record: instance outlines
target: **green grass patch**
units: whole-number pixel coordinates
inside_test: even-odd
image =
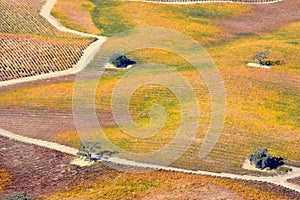
[[[217,38],[222,34],[212,20],[234,16],[251,11],[252,5],[223,3],[224,4],[214,3],[187,5],[175,5],[153,4],[149,3],[112,0],[103,1],[97,0],[90,0],[96,6],[91,13],[94,23],[105,36],[111,36],[129,29],[147,27],[160,27],[167,28],[181,32],[190,36],[197,40],[208,41]]]

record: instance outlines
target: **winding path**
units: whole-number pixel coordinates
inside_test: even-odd
[[[94,56],[98,51],[103,43],[105,42],[107,38],[105,37],[92,34],[84,33],[66,28],[51,15],[51,11],[56,3],[58,1],[56,0],[47,0],[45,4],[42,8],[40,12],[41,17],[42,16],[46,19],[56,28],[61,31],[76,34],[85,37],[91,37],[96,39],[96,41],[90,44],[83,52],[83,54],[78,62],[71,68],[67,70],[55,72],[34,76],[0,82],[0,87],[14,84],[28,82],[38,80],[45,79],[62,76],[66,75],[75,74],[77,73],[87,66],[88,63],[92,60]]]
[[[78,62],[71,68],[67,70],[49,73],[50,74],[45,74],[28,77],[6,81],[0,82],[0,87],[14,84],[28,82],[32,81],[45,79],[78,73],[80,71],[87,66],[88,63],[92,60],[94,56],[100,48],[102,44],[106,41],[106,37],[81,32],[74,30],[69,29],[64,26],[55,18],[51,15],[51,11],[58,0],[47,0],[45,4],[40,11],[40,15],[46,19],[56,28],[61,31],[67,32],[80,35],[86,37],[90,37],[98,39],[88,46],[83,52],[83,54]],[[134,1],[139,1],[151,3],[179,4],[188,4],[214,2],[237,2],[233,0],[173,0],[131,0]],[[273,3],[283,1],[281,0],[265,0],[262,2],[254,2],[257,4],[262,4]],[[250,2],[241,2],[244,3],[252,3]]]
[[[136,162],[118,158],[116,157],[110,157],[102,160],[108,162],[125,165],[139,167],[164,170],[202,175],[206,175],[219,177],[245,180],[266,182],[282,186],[300,193],[300,186],[295,185],[287,182],[288,179],[295,178],[300,176],[300,168],[293,167],[293,172],[281,176],[269,177],[260,177],[244,175],[240,175],[225,173],[216,173],[204,171],[196,171],[170,167],[149,164]],[[60,72],[53,73],[49,74],[26,78],[3,82],[0,83],[0,87],[1,86],[19,83],[48,78],[71,74],[75,74],[82,69],[89,63],[106,39],[105,37],[84,33],[69,29],[63,26],[50,14],[52,9],[56,2],[56,0],[48,0],[46,4],[43,7],[40,14],[46,18],[49,22],[59,30],[77,34],[88,37],[93,37],[98,39],[93,43],[85,50],[83,55],[78,63],[72,69]],[[35,145],[65,153],[75,156],[78,150],[74,148],[63,145],[57,143],[36,139],[31,138],[19,135],[0,129],[0,136],[4,137],[21,142]]]
[[[214,176],[216,177],[227,178],[245,180],[253,181],[257,181],[269,183],[284,187],[298,192],[300,193],[300,186],[289,183],[287,180],[293,178],[300,177],[300,168],[291,167],[293,171],[287,174],[279,176],[264,177],[260,177],[245,175],[239,175],[227,173],[218,173],[203,171],[198,171],[169,167],[137,162],[119,158],[115,157],[107,157],[109,158],[104,158],[99,161],[101,161],[130,166],[139,167],[157,170],[161,170],[179,172],[192,174]],[[19,135],[0,129],[0,136],[4,137],[21,142],[35,145],[55,150],[60,152],[69,154],[75,156],[78,151],[77,149],[56,143],[27,137]]]

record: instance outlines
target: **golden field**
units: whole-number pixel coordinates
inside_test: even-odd
[[[207,50],[215,61],[224,81],[227,95],[227,108],[226,121],[223,132],[216,146],[206,160],[199,160],[196,156],[209,124],[209,96],[204,82],[196,76],[194,71],[185,61],[170,53],[152,50],[132,52],[129,56],[140,61],[154,61],[173,66],[191,82],[197,94],[203,114],[197,139],[184,156],[177,161],[174,165],[188,168],[205,169],[216,171],[239,171],[244,158],[256,148],[267,147],[273,155],[283,156],[292,164],[296,164],[300,154],[297,147],[300,141],[299,128],[299,76],[298,71],[300,62],[296,52],[299,48],[295,43],[299,41],[299,34],[296,30],[300,25],[299,23],[293,23],[288,26],[271,33],[230,42],[222,45],[208,47]],[[149,146],[151,150],[159,148],[170,141],[178,126],[178,108],[175,97],[170,97],[166,89],[160,88],[162,96],[153,95],[155,91],[151,93],[151,98],[144,103],[147,87],[134,94],[131,100],[132,117],[143,126],[149,122],[148,108],[159,101],[166,102],[167,110],[171,113],[166,127],[156,137],[145,140],[137,140],[125,134],[116,126],[104,126],[105,133],[119,146],[128,150],[144,152]],[[70,82],[51,84],[43,84],[14,90],[2,93],[0,99],[2,108],[44,109],[62,112],[72,110],[72,92],[74,83]],[[117,82],[124,72],[120,71],[108,71],[99,83],[96,99],[99,113],[105,113],[110,112],[110,97]],[[246,61],[250,60],[251,55],[270,46],[271,55],[274,59],[283,60],[287,63],[281,66],[276,66],[270,70],[249,68],[244,66]],[[78,146],[78,138],[75,130],[71,130],[66,133],[57,134],[57,140],[69,145]],[[221,169],[219,163],[223,163]]]
[[[205,48],[214,61],[223,80],[226,92],[226,119],[222,133],[216,145],[205,159],[199,159],[200,148],[210,124],[211,98],[205,81],[189,63],[179,56],[167,51],[156,49],[145,49],[129,52],[126,56],[140,64],[158,63],[169,66],[188,80],[194,90],[201,113],[198,129],[194,141],[181,157],[171,165],[175,167],[198,170],[244,174],[265,175],[264,173],[246,170],[241,167],[245,158],[257,148],[266,147],[272,155],[284,157],[289,165],[300,166],[300,97],[300,57],[300,24],[299,20],[291,20],[287,22],[279,22],[280,26],[261,31],[254,29],[248,32],[228,31],[231,26],[224,26],[224,21],[256,16],[257,6],[244,4],[222,3],[213,3],[189,5],[168,5],[116,0],[74,0],[58,0],[52,13],[63,25],[76,30],[110,37],[120,32],[131,29],[155,26],[175,30],[192,38]],[[61,188],[48,194],[41,194],[46,199],[183,199],[189,196],[196,199],[200,196],[204,199],[215,198],[240,199],[289,199],[284,193],[283,189],[270,184],[234,180],[169,172],[134,173],[118,172],[101,168],[102,173],[92,179],[82,180],[83,183],[72,187]],[[155,105],[159,104],[163,106],[167,114],[166,122],[160,132],[148,138],[139,138],[128,135],[113,121],[111,99],[118,82],[128,70],[108,69],[97,84],[95,97],[98,117],[102,119],[100,123],[105,135],[117,146],[129,152],[142,153],[158,150],[170,143],[178,131],[181,121],[180,103],[174,93],[168,88],[154,84],[149,84],[139,88],[133,92],[128,106],[131,117],[138,126],[145,127],[151,123],[150,109]],[[72,98],[74,87],[73,78],[67,76],[45,81],[39,81],[0,89],[0,110],[19,111],[41,113],[45,110],[68,117],[72,111]],[[42,138],[78,148],[81,141],[77,131],[73,127],[67,130],[45,134]],[[266,49],[270,51],[270,60],[285,62],[270,69],[250,68],[245,65],[254,54]],[[50,26],[42,27],[35,25],[24,30],[17,26],[10,34],[26,38],[29,31],[38,30],[39,36],[30,36],[43,41],[52,27]],[[53,32],[48,40],[81,46],[88,43],[91,39],[67,37],[61,33]],[[11,184],[13,177],[4,169],[0,169],[0,190]],[[80,169],[90,174],[102,162],[89,167]],[[154,78],[164,78],[167,74],[156,74]],[[22,123],[26,129],[30,121],[25,119]],[[96,80],[92,79],[86,82],[87,87]],[[146,79],[148,74],[143,74],[138,80]],[[189,99],[185,104],[190,105]],[[21,8],[22,13],[27,13]],[[13,20],[18,18],[14,15]]]
[[[266,199],[290,199],[286,197],[278,195],[272,190],[268,192],[264,189],[260,189],[256,186],[242,182],[232,180],[201,176],[187,175],[178,173],[156,172],[151,173],[125,174],[119,174],[114,177],[106,177],[101,180],[95,182],[87,183],[85,187],[78,188],[54,194],[47,197],[46,199],[86,199],[87,197],[90,199],[164,199],[185,198],[188,192],[190,199],[225,198],[259,199],[263,200]]]

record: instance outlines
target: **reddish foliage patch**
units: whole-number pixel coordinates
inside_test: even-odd
[[[252,33],[272,31],[290,22],[300,20],[300,0],[285,0],[277,3],[269,4],[262,4],[254,5],[254,9],[253,12],[245,14],[241,16],[237,16],[229,19],[223,19],[217,22],[222,26],[223,26],[227,33],[232,34]]]

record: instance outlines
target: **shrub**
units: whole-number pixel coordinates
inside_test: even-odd
[[[259,52],[255,54],[252,58],[254,60],[258,60],[259,62],[259,64],[263,64],[263,60],[269,57],[269,51],[268,50],[264,50],[266,51]]]
[[[292,169],[287,167],[281,166],[279,166],[276,170],[281,173],[287,173],[292,171]]]
[[[271,156],[273,155],[267,154],[268,150],[265,148],[261,148],[263,149],[256,149],[253,153],[249,155],[249,159],[251,163],[251,164],[255,165],[256,168],[263,169],[267,168],[271,169],[275,169],[280,166],[284,164],[283,159],[284,158],[278,157],[280,158]]]
[[[82,143],[81,142],[79,149],[77,153],[77,155],[79,158],[83,158],[89,161],[91,160],[91,154],[84,144]]]
[[[94,153],[96,154],[100,152],[101,148],[101,146],[99,142],[87,141],[83,142],[85,143],[81,143],[79,149],[77,153],[77,156],[86,159],[84,160],[92,161],[92,153]]]
[[[130,65],[135,64],[136,62],[129,59],[124,55],[116,54],[112,55],[112,56],[110,60],[110,63],[117,67],[118,68],[126,68]]]
[[[11,194],[4,198],[6,199],[3,200],[32,200],[32,198],[27,196],[25,193],[19,192],[15,192]]]

